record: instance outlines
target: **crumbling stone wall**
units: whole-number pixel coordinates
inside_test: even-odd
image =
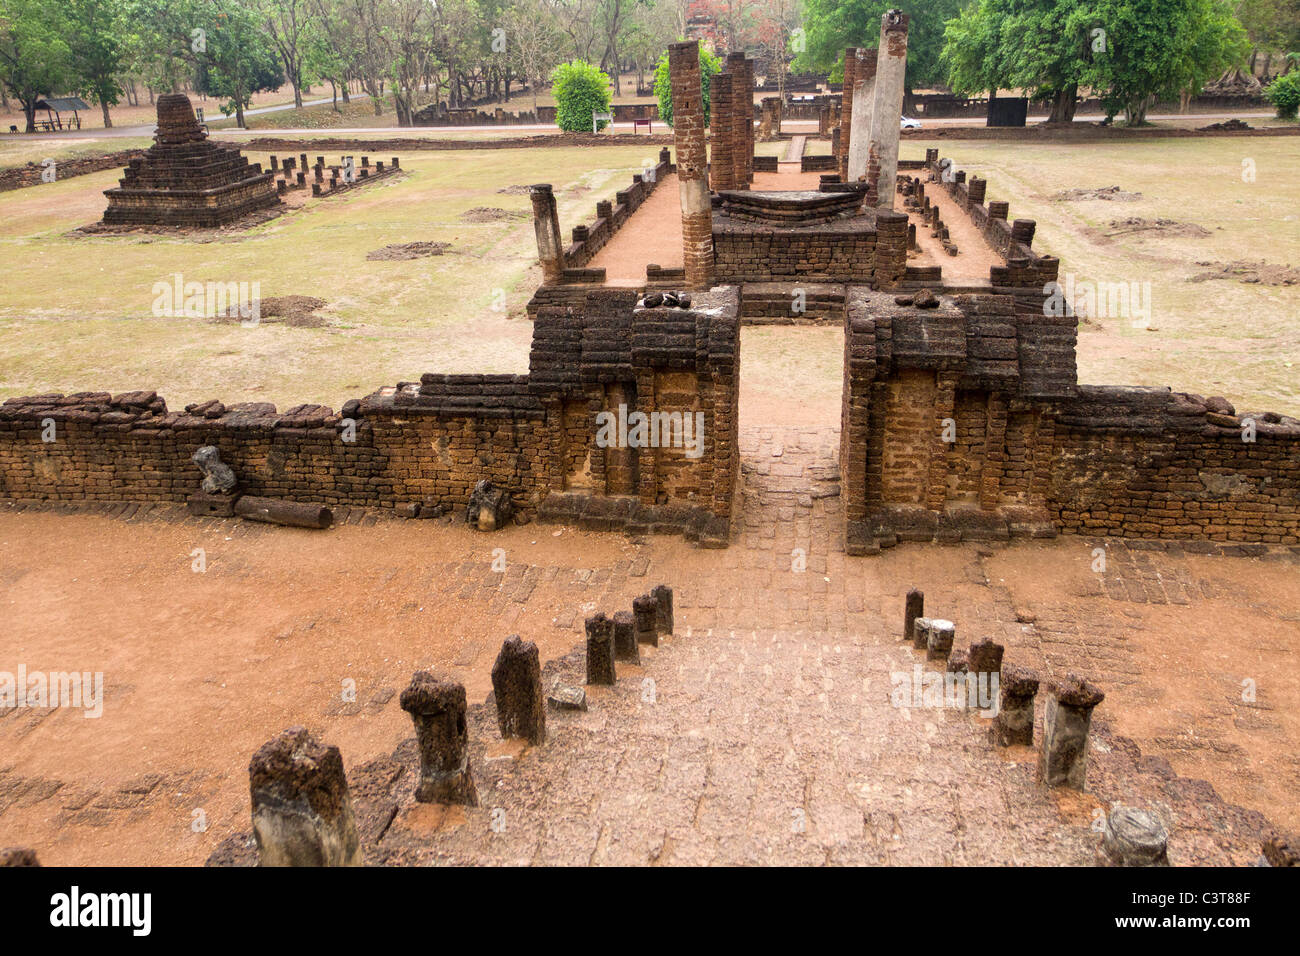
[[[1073,323],[1021,313],[1011,295],[958,295],[920,307],[911,297],[852,288],[847,293],[845,387],[841,456],[849,553],[864,554],[901,541],[1005,540],[1011,537],[1075,533],[1287,544],[1300,543],[1300,421],[1277,415],[1239,416],[1226,401],[1154,389],[1079,386],[1075,380]]]

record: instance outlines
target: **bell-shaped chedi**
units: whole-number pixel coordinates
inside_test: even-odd
[[[141,157],[132,158],[118,187],[104,191],[110,202],[102,220],[105,225],[145,225],[215,227],[232,223],[255,211],[279,205],[273,172],[262,172],[259,165],[251,165],[238,149],[209,141],[206,130],[198,122],[188,96],[181,94],[166,94],[158,97],[155,142]]]

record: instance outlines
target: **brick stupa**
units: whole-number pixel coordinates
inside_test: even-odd
[[[109,204],[102,221],[108,225],[143,225],[217,227],[232,223],[255,211],[278,205],[273,172],[262,172],[259,165],[251,165],[238,149],[210,142],[205,129],[198,123],[189,98],[182,94],[166,94],[158,97],[155,142],[143,156],[131,159],[119,186],[105,191]]]

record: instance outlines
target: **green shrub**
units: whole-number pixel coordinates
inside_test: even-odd
[[[654,76],[654,92],[659,104],[659,115],[661,120],[671,126],[673,125],[673,109],[668,55],[665,51],[657,65]],[[702,91],[705,125],[709,124],[710,110],[710,91],[711,77],[722,70],[722,61],[718,56],[701,47],[700,52],[700,60]]]
[[[562,130],[576,132],[591,132],[593,112],[609,113],[611,104],[610,78],[596,66],[580,60],[558,65],[552,73],[552,92],[557,104],[556,123]],[[602,120],[598,128],[603,129],[607,124]]]
[[[1296,119],[1298,110],[1300,110],[1300,71],[1293,71],[1277,78],[1265,89],[1264,96],[1274,105],[1278,118],[1289,119]]]

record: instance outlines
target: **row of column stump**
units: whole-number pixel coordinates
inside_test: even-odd
[[[256,752],[250,764],[252,822],[261,866],[349,866],[363,863],[342,757],[337,747],[320,744],[302,727],[284,730]],[[466,690],[461,683],[430,671],[417,671],[399,699],[414,724],[420,764],[415,794],[416,802],[478,806],[478,797],[470,765]],[[513,635],[505,639],[491,672],[499,732],[504,739],[519,738],[539,747],[546,740],[546,706],[586,710],[585,691],[557,684],[548,698],[543,689],[539,652],[535,644]],[[587,684],[612,685],[616,680],[616,662],[640,663],[639,644],[658,646],[661,635],[674,633],[673,589],[662,585],[634,600],[632,611],[617,611],[612,618],[600,612],[585,620]]]
[[[280,177],[276,182],[277,193],[284,194],[291,189],[304,189],[308,185],[307,178],[309,170],[313,177],[311,185],[313,196],[320,196],[328,192],[348,186],[369,178],[400,169],[399,157],[391,157],[391,166],[386,168],[384,161],[378,159],[372,168],[369,156],[361,156],[361,165],[355,169],[357,179],[350,183],[343,177],[344,164],[326,166],[325,156],[316,156],[313,166],[308,166],[308,154],[302,153],[295,157],[280,158],[275,155],[270,156],[270,171]],[[327,182],[324,175],[328,169],[330,175]]]
[[[926,651],[926,660],[941,664],[949,675],[964,675],[968,688],[971,681],[996,682],[999,698],[989,737],[998,746],[1034,746],[1035,703],[1041,680],[1032,670],[1003,662],[1005,647],[988,639],[973,643],[965,650],[954,650],[956,628],[952,621],[924,616],[924,593],[914,588],[907,593],[904,604],[904,638],[911,641],[915,649]],[[1073,673],[1062,680],[1049,681],[1037,770],[1040,780],[1048,786],[1085,790],[1092,710],[1106,698],[1104,692]],[[1123,865],[1167,865],[1167,833],[1157,816],[1149,811],[1117,805],[1107,814],[1101,847],[1107,862]]]

